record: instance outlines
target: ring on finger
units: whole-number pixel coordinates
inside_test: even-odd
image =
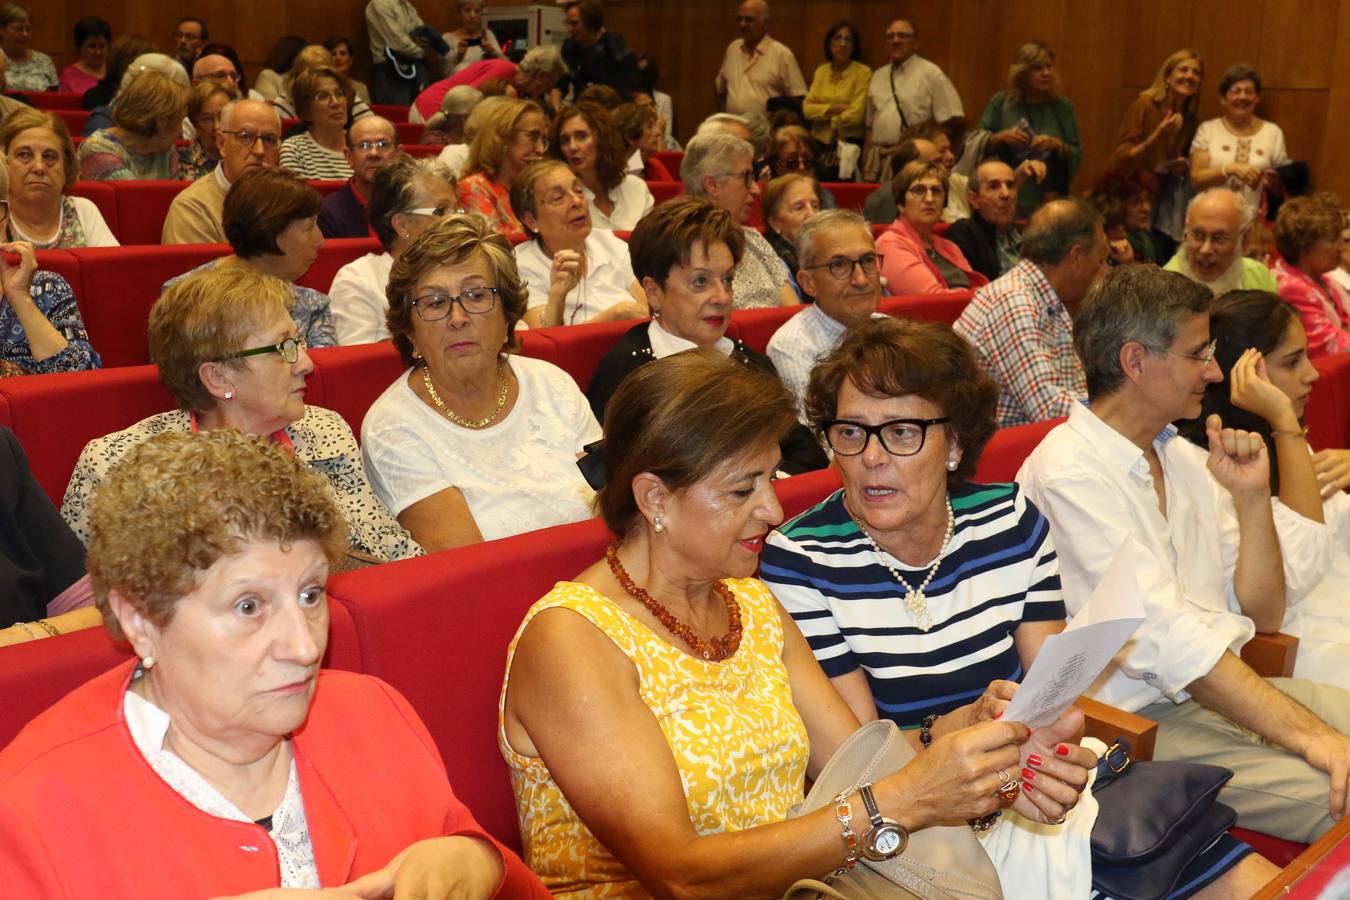
[[[1052,820],[1052,824],[1059,825],[1063,825],[1067,818],[1067,810],[1066,812],[1057,817],[1056,819]]]
[[[1016,800],[1021,791],[1021,782],[1009,778],[1005,770],[1000,770],[998,774],[1000,781],[999,787],[994,791],[994,795],[1001,800],[1010,803]]]

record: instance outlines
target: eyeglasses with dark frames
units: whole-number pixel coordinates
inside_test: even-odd
[[[1173,355],[1189,359],[1207,365],[1215,359],[1218,339],[1214,339],[1201,351],[1195,354],[1172,350],[1167,348],[1149,347],[1147,348],[1156,353]]]
[[[950,422],[950,416],[927,419],[903,418],[870,425],[849,420],[832,420],[824,424],[824,434],[829,447],[839,456],[854,456],[863,453],[872,435],[876,437],[885,451],[895,456],[911,456],[920,452],[924,445],[928,429],[933,426]]]
[[[493,310],[495,306],[498,289],[494,287],[473,287],[464,289],[459,295],[453,295],[440,291],[435,291],[412,299],[412,305],[423,322],[431,322],[443,320],[451,315],[453,305],[457,302],[466,314],[475,315],[485,314]]]
[[[218,129],[218,133],[229,135],[236,139],[242,146],[251,148],[256,142],[261,141],[268,149],[280,146],[281,141],[280,135],[271,133],[261,134],[245,130],[228,130]]]
[[[806,269],[815,269],[826,268],[833,277],[839,280],[846,280],[851,278],[856,267],[861,269],[865,275],[877,275],[884,261],[884,255],[873,252],[867,252],[857,258],[851,258],[841,255],[832,258],[826,262],[802,267]]]
[[[753,168],[737,172],[728,172],[722,173],[722,177],[739,179],[747,189],[752,187],[755,181]]]
[[[227,355],[223,359],[238,359],[275,352],[279,354],[287,364],[293,364],[297,362],[300,349],[307,349],[307,341],[303,335],[297,334],[288,337],[277,343],[235,352]]]

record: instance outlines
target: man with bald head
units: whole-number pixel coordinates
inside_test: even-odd
[[[972,345],[981,364],[1001,387],[997,411],[999,427],[1041,421],[1067,415],[1075,401],[1087,396],[1085,374],[1073,347],[1072,320],[1092,284],[1105,272],[1108,246],[1099,212],[1077,198],[1054,200],[1032,214],[1021,239],[1021,261],[1004,275],[978,290],[953,327]]]
[[[879,178],[883,162],[902,140],[903,133],[914,126],[929,121],[939,122],[954,137],[964,130],[964,113],[960,97],[951,81],[937,65],[918,55],[918,30],[912,22],[898,18],[888,26],[886,33],[890,61],[873,72],[868,90],[865,120],[868,128],[864,144],[864,178]]]
[[[768,35],[769,6],[766,0],[743,0],[738,11],[737,19],[740,36],[729,44],[715,82],[718,95],[726,112],[741,115],[766,111],[768,100],[778,97],[805,97],[807,87],[792,50]]]
[[[194,85],[205,80],[211,80],[228,89],[233,88],[237,90],[240,82],[240,74],[236,69],[234,63],[226,56],[219,54],[208,54],[200,57],[195,61],[191,70],[191,80]]]
[[[222,243],[226,241],[222,221],[224,199],[230,185],[249,169],[280,164],[281,121],[274,107],[264,101],[236,100],[227,104],[219,114],[217,132],[222,161],[215,169],[178,194],[171,205],[163,227],[161,243]]]
[[[1270,270],[1261,262],[1244,256],[1246,237],[1255,218],[1255,210],[1237,193],[1227,187],[1215,187],[1202,192],[1191,200],[1187,208],[1182,246],[1163,268],[1178,272],[1208,287],[1216,297],[1233,290],[1258,290],[1277,293],[1276,281]]]
[[[366,210],[376,173],[399,153],[399,141],[396,127],[387,119],[374,115],[369,115],[355,121],[349,128],[344,155],[354,174],[342,188],[326,196],[318,217],[318,225],[324,238],[366,237],[372,234]]]
[[[998,159],[990,159],[980,164],[968,185],[968,196],[972,214],[953,223],[945,236],[957,245],[973,268],[992,282],[1002,276],[1020,261],[1021,230],[1014,223],[1020,181],[1018,176],[1010,166]]]

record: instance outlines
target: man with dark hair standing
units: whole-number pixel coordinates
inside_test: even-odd
[[[175,46],[175,56],[189,74],[200,54],[201,48],[208,38],[208,28],[206,22],[199,18],[189,16],[181,19],[177,22],[173,37]]]
[[[562,57],[569,71],[574,96],[579,95],[584,88],[594,83],[610,86],[628,98],[644,82],[638,67],[638,57],[624,38],[618,33],[605,29],[600,0],[571,0],[565,6],[565,23],[569,36],[562,45]]]

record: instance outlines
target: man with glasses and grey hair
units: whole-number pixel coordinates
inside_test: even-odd
[[[803,291],[815,301],[780,326],[768,343],[768,354],[783,382],[797,400],[799,416],[811,370],[819,359],[833,349],[848,328],[876,315],[881,294],[880,258],[877,253],[870,227],[857,212],[835,208],[817,213],[800,226],[797,239],[797,250],[800,267],[797,277]]]
[[[1268,267],[1259,261],[1244,256],[1246,239],[1257,213],[1237,192],[1225,187],[1215,187],[1204,191],[1193,198],[1187,206],[1182,246],[1164,268],[1184,275],[1206,286],[1217,297],[1234,290],[1258,290],[1277,293],[1276,280]]]
[[[367,237],[373,235],[367,216],[367,206],[376,174],[399,153],[400,147],[397,129],[389,120],[373,114],[354,121],[348,130],[344,156],[354,173],[342,188],[326,196],[318,216],[318,225],[325,238]]]
[[[225,196],[231,185],[248,169],[279,164],[281,137],[281,120],[275,108],[267,102],[251,100],[236,100],[225,105],[219,114],[217,132],[222,161],[213,171],[201,177],[177,195],[170,206],[162,231],[161,243],[226,243],[222,221]]]
[[[1200,416],[1206,386],[1222,380],[1209,327],[1210,292],[1184,276],[1142,264],[1113,269],[1090,291],[1074,323],[1074,344],[1084,367],[1091,406],[1075,402],[1067,422],[1054,429],[1024,463],[1016,479],[1048,520],[1059,558],[1064,600],[1071,616],[1080,612],[1119,549],[1128,548],[1145,620],[1089,693],[1091,697],[1158,722],[1155,758],[1215,764],[1235,772],[1217,798],[1237,811],[1239,826],[1293,841],[1313,842],[1347,812],[1350,764],[1350,692],[1307,680],[1260,677],[1238,655],[1255,632],[1278,632],[1287,604],[1296,603],[1323,575],[1311,537],[1326,527],[1271,501],[1268,451],[1260,435],[1225,427],[1217,415],[1207,420],[1208,452],[1178,437],[1174,422]]]

